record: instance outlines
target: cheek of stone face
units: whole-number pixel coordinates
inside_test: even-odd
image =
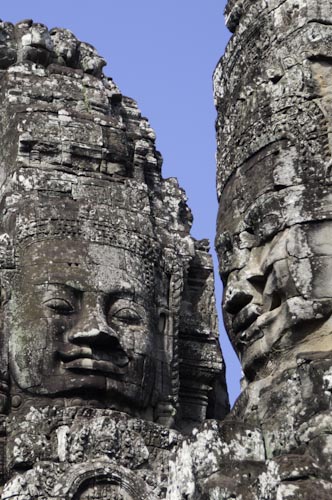
[[[15,284],[8,306],[9,310],[7,327],[9,332],[9,349],[11,372],[19,386],[23,389],[33,387],[37,390],[47,385],[51,377],[58,376],[62,371],[57,351],[64,341],[64,333],[71,328],[73,321],[69,316],[62,316],[56,314],[44,304],[45,298],[43,291],[38,287],[29,286],[28,279],[22,284]]]
[[[150,325],[146,324],[139,327],[128,327],[127,329],[123,328],[119,336],[122,347],[126,351],[130,358],[129,368],[128,373],[135,382],[140,384],[143,378],[148,377],[152,380],[154,377],[154,372],[155,361],[160,357],[160,351],[158,348],[156,340],[156,329]]]
[[[312,285],[312,291],[313,297],[318,298],[332,298],[332,255],[330,256],[318,256],[311,259],[311,263],[312,279],[311,283]]]
[[[263,310],[266,312],[271,311],[279,307],[288,299],[298,294],[297,293],[290,271],[288,258],[275,262],[269,272],[263,292]]]
[[[156,387],[157,365],[160,371],[162,365],[165,361],[166,356],[164,350],[164,337],[157,332],[156,315],[148,308],[144,310],[139,308],[142,319],[141,325],[117,325],[117,333],[122,347],[126,352],[130,359],[126,376],[120,386],[116,381],[109,379],[107,383],[109,390],[113,390],[122,392],[123,396],[132,400],[144,407],[151,403],[152,394],[154,390],[162,391],[161,386]]]
[[[289,238],[290,270],[297,289],[300,295],[308,299],[329,299],[332,295],[332,221],[317,222],[314,224],[306,224],[293,228],[292,233],[292,238]]]
[[[40,385],[42,378],[46,375],[45,370],[50,372],[53,363],[52,358],[49,354],[52,349],[52,340],[48,335],[48,322],[44,317],[37,321],[30,321],[27,319],[23,322],[18,320],[9,324],[10,331],[9,348],[11,370],[16,380],[21,388],[27,388]]]

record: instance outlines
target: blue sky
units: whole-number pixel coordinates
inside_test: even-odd
[[[44,23],[50,28],[57,26],[71,29],[79,39],[91,43],[108,62],[105,73],[113,78],[123,93],[136,99],[143,114],[148,117],[157,134],[157,146],[164,158],[163,177],[178,177],[181,186],[186,190],[194,217],[193,236],[200,238],[208,237],[213,245],[217,205],[215,190],[215,138],[214,123],[216,115],[213,104],[212,85],[212,72],[223,52],[230,35],[224,25],[223,11],[226,1],[222,0],[169,0],[165,1],[147,0],[58,0],[54,2],[35,0],[11,0],[2,4],[0,11],[0,17],[4,20],[14,22],[28,18]],[[240,369],[238,361],[230,346],[220,318],[221,343],[227,366],[227,375],[230,398],[232,403],[239,392]],[[216,275],[217,303],[221,302],[221,283]]]

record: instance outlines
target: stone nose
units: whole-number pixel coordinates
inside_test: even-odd
[[[76,344],[89,346],[100,349],[120,349],[120,344],[119,339],[116,331],[108,325],[105,311],[101,302],[99,300],[92,304],[91,301],[82,308],[80,319],[76,325],[69,333],[69,340]]]
[[[262,273],[251,273],[250,275],[235,279],[228,284],[226,286],[224,297],[224,307],[227,312],[233,315],[235,315],[251,302],[253,302],[258,305],[262,305],[262,299],[264,290],[266,283],[266,276]]]
[[[226,289],[224,297],[224,307],[227,312],[233,315],[237,314],[237,313],[253,300],[253,294],[247,289],[241,287],[240,282],[237,286],[231,285],[228,287]]]
[[[110,328],[106,329],[96,328],[92,328],[86,329],[82,328],[72,333],[68,336],[70,341],[76,344],[82,345],[89,346],[93,348],[104,350],[104,349],[111,350],[120,349],[120,343],[114,330]]]

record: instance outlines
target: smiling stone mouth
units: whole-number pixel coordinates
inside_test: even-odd
[[[275,291],[264,301],[264,305],[255,303],[250,303],[243,307],[233,319],[233,329],[235,334],[239,334],[243,340],[249,340],[253,336],[254,336],[258,329],[254,324],[259,317],[268,318],[273,311],[278,309],[279,310],[283,302],[278,292]]]
[[[99,371],[109,373],[123,374],[126,372],[129,362],[129,358],[123,350],[119,349],[108,352],[99,349],[95,349],[86,346],[78,347],[80,346],[62,345],[60,349],[57,351],[60,358],[64,365],[64,368],[70,370],[86,370]]]
[[[119,366],[111,361],[104,361],[98,360],[91,358],[77,358],[77,359],[64,363],[65,370],[73,370],[96,371],[104,373],[108,373],[120,375],[124,375],[127,371],[127,367],[128,363],[124,366]]]
[[[247,329],[263,312],[262,306],[254,303],[251,303],[246,306],[234,317],[233,324],[234,333],[238,333]]]
[[[239,339],[239,344],[251,344],[264,336],[264,328],[277,318],[283,305],[281,305],[271,310],[263,311],[262,306],[258,306],[257,304],[251,304],[252,307],[247,306],[241,318],[238,314],[238,317],[234,319],[233,328]],[[237,329],[235,330],[234,322]]]

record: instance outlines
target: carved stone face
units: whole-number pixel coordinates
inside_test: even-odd
[[[332,221],[320,222],[313,224],[302,224],[296,225],[279,233],[262,245],[251,249],[243,267],[230,273],[225,287],[224,304],[227,328],[242,360],[244,370],[249,379],[255,378],[255,372],[268,363],[276,364],[281,353],[283,353],[283,362],[287,363],[287,358],[291,359],[298,352],[329,350],[331,345],[332,281]]]
[[[164,354],[159,344],[163,335],[158,331],[158,320],[154,297],[148,285],[146,262],[127,251],[109,246],[66,239],[34,243],[25,249],[13,287],[9,308],[8,326],[10,341],[10,370],[15,383],[23,390],[42,395],[80,394],[87,398],[94,399],[101,397],[108,406],[118,409],[133,407],[143,408],[151,403],[156,364]]]

